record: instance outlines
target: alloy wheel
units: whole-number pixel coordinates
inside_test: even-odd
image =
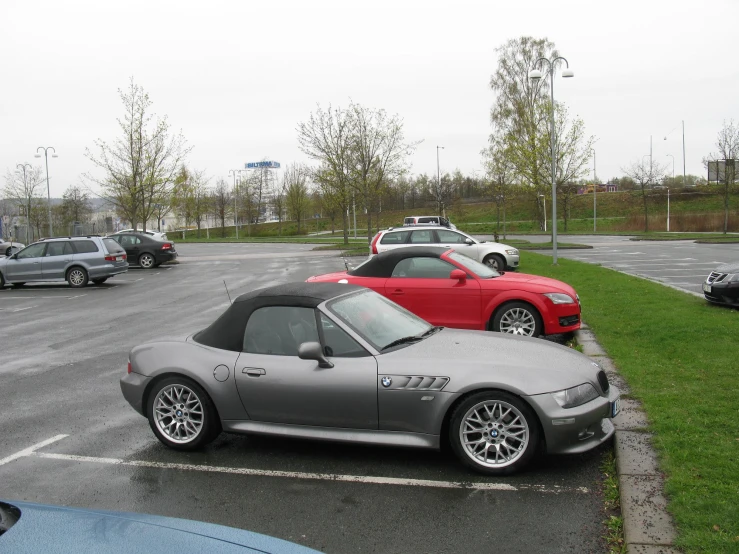
[[[192,389],[183,385],[169,385],[160,390],[153,403],[156,424],[161,433],[173,442],[182,444],[190,442],[197,438],[203,427],[203,407],[201,401]]]
[[[72,269],[69,274],[69,280],[72,286],[82,286],[85,281],[85,276],[81,269]]]
[[[465,453],[474,463],[490,468],[502,468],[514,464],[525,452],[529,443],[530,435],[528,423],[519,409],[507,402],[499,400],[487,400],[477,404],[468,410],[462,419],[459,430],[459,439]]]
[[[145,254],[143,255],[142,255],[139,261],[141,267],[147,269],[153,267],[154,263],[154,257],[149,254]]]
[[[514,334],[518,335],[533,336],[536,328],[536,321],[534,316],[530,311],[519,307],[508,309],[503,315],[500,320],[500,332]]]

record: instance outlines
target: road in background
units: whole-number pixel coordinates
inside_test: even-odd
[[[698,244],[693,241],[632,241],[629,237],[619,236],[573,235],[558,235],[558,241],[563,242],[590,245],[593,249],[558,249],[558,257],[593,263],[675,287],[702,297],[702,284],[713,269],[723,263],[739,261],[739,244]],[[509,235],[509,238],[527,240],[533,243],[550,241],[550,237],[542,235]],[[525,272],[525,250],[521,255],[521,271]],[[551,250],[536,250],[538,252],[551,255]],[[492,240],[491,236],[481,236],[485,240]]]
[[[522,473],[506,478],[489,478],[468,471],[451,454],[424,450],[343,445],[286,439],[223,435],[202,451],[186,453],[168,449],[156,440],[147,422],[123,400],[118,381],[125,371],[129,348],[160,336],[185,336],[211,323],[229,305],[224,280],[232,297],[263,286],[294,281],[344,268],[335,251],[312,252],[309,244],[177,244],[181,263],[148,271],[134,269],[99,286],[71,289],[62,285],[28,285],[20,289],[6,288],[0,291],[2,358],[0,365],[0,498],[148,513],[207,521],[269,534],[329,552],[357,552],[410,553],[476,551],[537,552],[604,552],[603,502],[598,492],[601,478],[599,466],[610,445],[576,456],[543,456]],[[31,452],[23,450],[61,434],[68,436]]]

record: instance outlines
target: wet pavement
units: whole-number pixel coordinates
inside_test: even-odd
[[[33,285],[0,291],[1,344],[0,365],[0,498],[95,508],[151,513],[230,525],[287,539],[327,552],[458,552],[462,550],[520,552],[603,552],[603,503],[598,493],[600,462],[609,445],[579,456],[542,456],[522,473],[506,478],[489,478],[467,471],[450,453],[399,448],[340,445],[297,440],[223,435],[201,452],[185,453],[169,450],[156,440],[147,422],[124,401],[117,381],[125,372],[129,348],[160,336],[185,335],[206,326],[229,305],[224,280],[232,297],[258,287],[304,279],[312,275],[344,269],[342,260],[330,252],[310,252],[310,245],[264,244],[177,245],[181,263],[147,271],[134,269],[99,286],[77,290],[61,285]]]

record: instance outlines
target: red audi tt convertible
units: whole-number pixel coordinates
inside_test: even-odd
[[[574,289],[565,283],[554,279],[512,272],[500,273],[487,266],[450,249],[435,247],[410,247],[387,251],[374,256],[349,271],[310,277],[308,282],[344,282],[367,287],[383,295],[434,325],[465,329],[490,330],[533,337],[574,331],[580,327],[580,300]]]

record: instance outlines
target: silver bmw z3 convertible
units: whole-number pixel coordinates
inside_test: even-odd
[[[619,391],[609,383],[605,372],[585,356],[569,348],[535,338],[435,327],[370,289],[347,284],[321,283],[292,283],[241,294],[210,327],[184,338],[147,343],[131,349],[127,373],[120,382],[124,397],[149,423],[158,440],[172,448],[185,451],[203,447],[222,432],[269,435],[438,449],[446,442],[464,464],[484,474],[509,474],[523,467],[539,450],[551,453],[578,453],[594,448],[608,439],[615,431],[611,420],[619,411]]]

